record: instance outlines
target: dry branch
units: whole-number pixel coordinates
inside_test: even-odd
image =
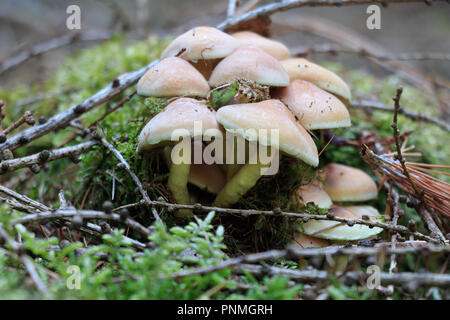
[[[51,51],[74,43],[78,41],[93,41],[104,40],[109,39],[111,35],[110,32],[104,31],[94,31],[96,32],[85,33],[79,34],[81,33],[76,32],[57,37],[34,46],[31,49],[23,51],[12,56],[0,62],[0,74],[1,74],[21,64],[30,59]]]
[[[113,154],[119,161],[123,166],[123,167],[131,177],[135,183],[145,202],[146,203],[151,206],[151,210],[155,220],[160,222],[161,220],[158,213],[155,208],[151,205],[152,201],[143,187],[139,179],[136,175],[131,169],[128,163],[123,157],[121,153],[110,143],[104,138],[100,138],[101,144]]]
[[[426,252],[428,254],[446,254],[450,253],[450,246],[407,247],[401,248],[387,248],[383,246],[371,248],[354,246],[352,247],[332,246],[323,248],[311,248],[305,249],[292,246],[288,246],[286,250],[273,250],[245,255],[225,260],[213,266],[195,268],[191,270],[181,271],[172,275],[173,280],[189,276],[198,275],[202,275],[227,268],[241,265],[247,263],[254,263],[276,259],[284,258],[295,259],[310,257],[317,257],[341,255],[360,257],[376,256],[382,253],[386,255],[401,254],[418,254]],[[448,278],[450,282],[450,274]]]
[[[56,149],[50,151],[44,150],[38,153],[29,156],[7,160],[0,161],[0,173],[10,172],[24,167],[28,167],[34,164],[42,164],[46,162],[55,160],[63,158],[71,158],[76,156],[89,150],[94,146],[98,144],[96,141],[87,141],[73,146]]]
[[[404,109],[405,108],[401,108],[396,112],[417,121],[423,121],[432,123],[436,125],[449,132],[450,132],[450,124],[446,121],[434,118],[426,114],[418,113]],[[394,108],[391,107],[377,101],[357,100],[359,101],[352,101],[351,106],[353,108],[357,108],[369,110],[376,110],[388,112],[395,112]]]
[[[104,212],[99,211],[87,210],[63,209],[59,209],[54,211],[41,212],[27,215],[17,219],[11,221],[11,225],[42,221],[50,221],[55,219],[70,218],[76,216],[80,216],[84,219],[98,219],[109,220],[123,223],[127,226],[145,236],[149,236],[151,232],[149,229],[143,226],[139,223],[129,218],[123,218],[118,214],[108,214]]]
[[[267,16],[279,12],[286,11],[290,9],[302,7],[313,7],[336,6],[364,5],[377,3],[382,5],[388,1],[380,0],[311,0],[292,0],[286,1],[272,3],[256,8],[256,9],[237,17],[230,18],[218,25],[218,28],[225,30],[238,23],[246,22],[260,16]],[[426,3],[426,0],[390,0],[389,3],[402,3],[419,2]],[[435,2],[444,2],[447,0],[435,0]]]
[[[288,278],[298,282],[308,282],[329,281],[331,273],[326,271],[314,270],[305,270],[305,271],[281,268],[270,266],[262,266],[247,264],[239,265],[234,268],[233,272],[237,274],[242,274],[244,270],[258,276],[273,276],[278,275],[288,277]],[[446,287],[450,286],[450,275],[446,274],[426,273],[401,273],[391,274],[384,272],[380,272],[380,281],[382,285],[387,285],[391,284],[399,286],[414,282],[424,286],[433,286],[446,288]],[[368,275],[363,272],[347,272],[345,275],[350,278],[357,279],[364,284],[367,279]]]
[[[435,238],[428,236],[416,231],[412,231],[405,227],[400,225],[393,225],[375,221],[360,219],[351,219],[333,216],[329,214],[325,215],[291,212],[285,212],[278,209],[272,210],[254,210],[227,208],[204,206],[200,204],[189,205],[169,203],[164,201],[152,201],[149,203],[142,201],[140,202],[119,207],[122,208],[126,208],[149,205],[159,207],[165,207],[170,210],[187,209],[193,210],[199,212],[209,212],[213,211],[219,214],[233,214],[245,217],[252,215],[277,216],[284,216],[299,219],[305,222],[309,221],[310,219],[317,220],[330,220],[340,222],[349,225],[359,224],[366,225],[370,227],[378,227],[400,233],[401,234],[411,235],[418,239],[425,240],[431,242],[437,242]]]
[[[230,18],[234,16],[236,11],[238,0],[228,0],[227,17],[228,18]]]
[[[450,61],[450,54],[446,53],[434,52],[415,52],[392,54],[376,54],[368,51],[364,49],[346,48],[333,44],[328,43],[320,45],[305,47],[298,47],[291,49],[292,55],[295,56],[305,56],[311,53],[325,53],[335,55],[339,53],[343,53],[354,54],[362,55],[380,60],[392,61],[397,60],[401,61],[416,60],[422,61],[427,60]]]
[[[0,185],[0,192],[13,198],[19,202],[31,207],[32,207],[40,211],[46,211],[50,210],[50,208],[26,196],[18,193],[2,185]]]
[[[0,145],[0,151],[7,149],[13,150],[34,140],[52,131],[55,131],[67,127],[72,120],[76,119],[86,112],[97,106],[101,105],[113,98],[136,82],[145,72],[160,60],[155,60],[144,67],[136,71],[126,73],[121,75],[115,79],[107,86],[92,96],[88,98],[81,103],[70,108],[50,118],[43,124],[37,124],[31,128],[23,131],[12,137],[8,138],[8,140]]]

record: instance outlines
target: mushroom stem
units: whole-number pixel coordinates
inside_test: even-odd
[[[227,166],[227,181],[231,180],[234,176],[242,167],[242,165],[234,163]]]
[[[273,150],[269,146],[267,152],[271,159],[268,163],[263,164],[258,153],[249,155],[248,163],[244,165],[235,164],[230,169],[235,171],[239,169],[231,178],[219,193],[213,203],[213,206],[222,207],[229,207],[238,202],[240,198],[250,190],[257,182],[266,168],[270,167],[273,160]],[[246,145],[248,151],[248,145]]]
[[[245,164],[227,183],[224,187],[219,193],[213,203],[213,206],[222,207],[229,207],[234,204],[255,185],[261,176],[261,169],[266,166],[258,162],[259,163],[253,164]]]
[[[177,204],[191,204],[191,198],[189,194],[187,186],[191,164],[189,162],[188,164],[184,163],[176,164],[170,161],[170,154],[167,147],[164,151],[170,168],[168,183],[168,187],[172,194]],[[175,213],[179,217],[187,218],[192,217],[192,210],[186,209],[180,209]]]

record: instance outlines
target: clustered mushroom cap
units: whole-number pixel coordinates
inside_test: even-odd
[[[325,247],[330,245],[330,242],[325,239],[318,238],[309,236],[304,234],[302,234],[302,235],[298,237],[290,244],[294,246],[294,247],[307,248],[318,248]]]
[[[137,84],[137,93],[144,96],[167,97],[183,96],[200,97],[207,97],[210,88],[206,80],[199,71],[197,71],[188,61],[175,57],[170,57],[162,60],[156,65],[149,69],[140,79]]]
[[[370,176],[363,171],[359,169],[336,163],[332,163],[323,168],[321,176],[324,181],[323,189],[330,197],[334,201],[364,201],[374,199],[377,197],[377,186]]]
[[[311,202],[320,208],[325,209],[329,209],[332,205],[332,201],[328,194],[324,191],[318,186],[312,183],[309,184],[298,187],[298,188],[294,194],[294,197],[300,197],[305,205]],[[294,198],[294,204],[296,201]]]
[[[172,132],[177,129],[186,129],[193,138],[198,135],[194,130],[194,125],[195,121],[200,121],[202,126],[202,130],[199,134],[203,134],[208,129],[215,129],[219,130],[219,126],[216,120],[215,113],[208,108],[205,103],[191,98],[179,98],[166,106],[164,110],[151,119],[146,125],[141,132],[138,139],[138,152],[156,147],[165,142],[171,141]]]
[[[234,79],[244,79],[251,80],[263,85],[272,86],[287,86],[289,83],[289,76],[279,61],[274,58],[270,55],[259,48],[254,46],[244,46],[237,49],[218,64],[213,71],[209,79],[209,83],[211,87],[216,87],[228,83]]]
[[[232,34],[233,37],[239,39],[243,45],[250,45],[258,47],[266,52],[276,59],[281,60],[286,59],[290,57],[290,52],[288,48],[282,43],[262,36],[256,33],[249,31],[241,31]]]
[[[291,81],[299,79],[309,81],[322,89],[338,96],[348,105],[351,99],[351,93],[347,84],[337,75],[329,70],[306,59],[302,58],[292,58],[280,62],[289,75]]]
[[[180,53],[180,57],[186,60],[204,60],[221,58],[225,57],[241,45],[240,41],[233,37],[213,27],[201,26],[192,29],[179,36],[165,49],[161,55],[161,59],[174,56]]]
[[[344,225],[340,225],[340,222],[328,220],[310,220],[302,225],[305,234],[319,238],[331,240],[344,240],[351,241],[364,239],[372,237],[381,232],[383,229],[376,227],[370,228],[366,225],[356,224],[352,226]],[[369,215],[369,217],[373,219],[379,215],[378,211],[376,216],[374,212],[374,207],[369,210],[364,209],[369,206],[363,206],[355,211],[354,207],[344,207],[334,206],[328,212],[337,217],[352,219],[360,219],[363,214]]]
[[[256,136],[252,136],[250,130],[244,132],[248,134],[244,138],[250,141],[260,141],[259,130],[266,129],[268,137],[268,144],[270,144],[270,129],[279,129],[279,145],[274,147],[290,155],[298,158],[315,167],[319,164],[317,147],[312,139],[303,127],[297,122],[292,114],[282,102],[278,100],[266,100],[258,103],[238,104],[225,106],[219,109],[216,115],[217,121],[223,125],[226,129],[254,129],[256,132]]]
[[[281,88],[278,93],[280,100],[284,102],[287,106],[294,114],[303,126],[312,129],[326,129],[342,127],[349,127],[351,123],[349,112],[343,103],[333,95],[321,89],[315,85],[309,82],[301,80],[295,80],[285,88]]]

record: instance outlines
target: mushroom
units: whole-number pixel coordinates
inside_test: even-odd
[[[377,227],[370,228],[369,226],[358,224],[351,226],[336,221],[326,220],[311,220],[303,224],[303,230],[306,235],[329,240],[345,240],[349,241],[360,240],[372,237],[381,232],[384,229]],[[380,216],[376,209],[368,206],[354,207],[342,207],[336,206],[329,209],[329,214],[339,217],[353,219],[360,219],[364,215],[370,216],[368,218],[374,220]]]
[[[349,87],[339,76],[323,67],[303,58],[293,58],[281,61],[282,65],[289,75],[291,81],[299,79],[308,81],[314,84],[320,88],[333,94],[339,97],[346,105],[350,105],[351,95]]]
[[[200,26],[192,29],[179,36],[171,42],[161,55],[161,59],[168,57],[178,56],[191,62],[204,76],[207,79],[218,60],[227,56],[241,45],[240,41],[233,37],[215,28],[206,26]]]
[[[226,183],[226,178],[224,172],[221,170],[219,165],[215,163],[210,164],[206,164],[203,160],[203,156],[202,155],[201,163],[196,163],[194,154],[196,149],[200,149],[203,154],[203,142],[197,139],[191,143],[191,164],[189,173],[188,182],[196,186],[200,189],[208,192],[213,194],[217,194],[223,187]],[[171,147],[166,146],[164,150],[165,159],[169,167],[170,167],[172,163],[171,158]]]
[[[290,57],[290,52],[288,48],[282,43],[262,36],[256,33],[249,31],[241,31],[232,34],[233,37],[240,40],[243,45],[250,45],[258,47],[266,52],[276,59],[281,60],[286,59]]]
[[[315,85],[309,82],[301,80],[295,80],[285,88],[280,88],[277,94],[280,100],[286,104],[288,108],[292,111],[302,125],[307,128],[312,129],[328,129],[342,127],[349,127],[351,123],[349,112],[343,103],[333,95],[321,89]]]
[[[137,84],[137,93],[144,96],[167,97],[187,96],[190,97],[200,97],[205,98],[208,94],[210,88],[206,80],[199,71],[197,71],[190,63],[180,58],[174,57],[170,57],[162,60],[156,65],[149,69],[140,79]]]
[[[311,202],[319,208],[323,209],[327,209],[331,208],[332,204],[332,200],[325,191],[323,191],[320,187],[313,183],[306,184],[308,185],[299,186],[292,196],[291,201],[296,207],[303,206]]]
[[[341,201],[364,201],[374,199],[377,197],[377,186],[370,176],[363,171],[359,169],[336,163],[330,163],[321,171],[320,176],[324,182],[323,189],[330,197],[334,201],[340,202]]]
[[[250,80],[262,85],[280,87],[289,85],[289,76],[279,61],[274,58],[270,55],[259,48],[254,46],[243,46],[236,50],[220,62],[213,71],[209,80],[210,87],[217,87],[230,82],[235,79],[243,79]]]
[[[214,129],[219,131],[219,126],[216,120],[214,112],[209,109],[204,103],[190,98],[180,98],[167,105],[165,109],[150,120],[143,129],[140,134],[138,140],[137,152],[153,149],[160,146],[180,144],[171,137],[175,134],[183,139],[182,144],[186,137],[196,137],[208,134],[207,130]],[[168,185],[177,203],[184,204],[190,204],[190,199],[187,188],[187,184],[190,171],[190,155],[182,154],[183,159],[171,163]],[[180,210],[179,214],[182,216],[189,216],[190,210]],[[201,123],[201,130],[194,130],[197,121]],[[187,150],[190,154],[192,149],[190,148],[182,148],[181,151]],[[171,150],[173,155],[175,150]],[[187,161],[183,160],[187,157]]]
[[[267,100],[257,103],[228,105],[219,109],[216,114],[217,121],[224,126],[227,131],[235,129],[240,129],[244,131],[243,133],[237,132],[246,140],[251,141],[270,146],[271,158],[279,150],[291,156],[301,159],[306,163],[315,167],[318,165],[318,154],[316,146],[312,139],[303,127],[297,122],[292,114],[282,102],[278,100]],[[257,159],[256,163],[247,163],[229,180],[225,186],[219,193],[214,201],[214,205],[222,207],[229,207],[235,203],[249,190],[254,186],[262,174],[260,170],[267,166],[261,163],[260,159]],[[279,141],[271,141],[272,137],[268,137],[262,134],[263,130],[271,131],[269,130],[274,129],[278,131]]]

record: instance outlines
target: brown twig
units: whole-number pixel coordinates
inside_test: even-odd
[[[239,2],[238,0],[228,0],[227,14],[227,18],[230,18],[234,16]]]
[[[109,220],[122,223],[143,235],[143,236],[148,237],[151,233],[150,229],[143,226],[139,223],[129,218],[124,218],[119,215],[114,213],[110,214],[103,212],[99,211],[87,210],[65,209],[59,209],[55,211],[49,211],[36,213],[27,215],[16,219],[11,221],[10,224],[12,225],[28,223],[32,222],[49,221],[56,219],[69,218],[76,216],[80,216],[84,219],[98,219]]]
[[[403,108],[400,108],[397,112],[407,117],[417,121],[423,121],[435,124],[436,125],[449,132],[450,132],[450,124],[445,121],[440,119],[434,118],[426,114],[421,113],[417,113]],[[370,110],[376,110],[388,112],[395,112],[394,108],[393,108],[382,103],[377,101],[358,100],[351,102],[351,107],[356,108]]]
[[[21,203],[34,208],[40,211],[46,211],[50,210],[50,208],[24,195],[22,195],[2,185],[0,185],[0,192],[5,194]]]
[[[415,198],[420,200],[419,207],[417,211],[424,221],[429,229],[433,233],[442,241],[445,243],[446,239],[436,224],[429,212],[430,210],[425,200],[424,195],[425,191],[418,188],[416,184],[412,178],[406,165],[406,161],[402,155],[400,143],[399,138],[399,131],[397,121],[398,115],[398,111],[401,109],[400,102],[402,92],[402,88],[398,88],[396,95],[393,99],[394,101],[394,112],[393,121],[391,125],[393,129],[393,135],[396,147],[397,153],[396,159],[400,162],[403,172],[410,184],[414,191]]]
[[[82,33],[84,34],[76,33],[72,33],[64,35],[60,37],[55,38],[36,45],[29,49],[16,54],[0,62],[0,74],[1,74],[16,67],[32,58],[62,47],[72,44],[78,41],[93,41],[104,40],[109,39],[111,34],[105,31],[94,31],[96,32]]]
[[[333,216],[329,214],[325,215],[314,214],[293,212],[286,212],[279,210],[254,210],[229,208],[225,208],[206,206],[199,204],[189,205],[170,203],[163,201],[150,201],[150,204],[142,200],[140,202],[126,205],[115,209],[136,207],[149,205],[157,207],[165,207],[169,210],[187,209],[199,212],[209,212],[213,211],[219,214],[233,214],[245,217],[252,215],[277,216],[284,216],[302,220],[304,223],[311,219],[316,220],[328,220],[340,222],[349,225],[359,224],[366,225],[370,227],[377,227],[407,235],[411,235],[418,239],[425,240],[431,242],[437,242],[435,238],[428,236],[416,231],[412,231],[405,227],[400,225],[395,226],[377,221],[358,219],[351,219]]]
[[[306,249],[293,246],[289,246],[283,250],[272,250],[235,257],[223,261],[213,266],[201,267],[190,270],[182,271],[172,274],[171,277],[175,279],[196,275],[202,275],[227,268],[237,266],[246,263],[254,263],[283,258],[296,259],[310,257],[317,257],[341,255],[360,257],[375,256],[382,252],[388,255],[397,254],[419,254],[425,251],[429,253],[443,254],[450,253],[450,246],[434,246],[422,247],[388,248],[384,247],[372,248],[354,246],[350,247],[337,246],[333,246],[322,248],[310,248]],[[450,282],[450,274],[449,279]]]
[[[413,52],[409,53],[389,54],[376,54],[368,51],[363,48],[359,49],[351,48],[347,48],[333,44],[327,42],[327,44],[305,47],[298,47],[291,49],[292,55],[295,56],[305,56],[311,53],[326,53],[330,54],[335,55],[339,53],[345,53],[363,55],[369,57],[375,58],[379,60],[391,61],[396,60],[404,61],[413,60],[417,60],[421,61],[426,60],[450,61],[450,54],[446,53],[430,52]]]
[[[256,9],[237,17],[229,18],[218,26],[219,29],[226,29],[236,24],[248,21],[260,16],[267,16],[275,13],[289,10],[294,8],[305,7],[339,6],[362,5],[377,3],[382,4],[387,1],[379,0],[312,0],[290,0],[292,1],[287,1],[271,3],[257,8]],[[427,1],[421,0],[390,0],[389,3],[401,3],[420,2],[424,3]],[[442,2],[447,0],[436,0],[436,2]]]
[[[244,270],[256,276],[276,276],[274,275],[284,276],[292,280],[299,282],[307,282],[330,281],[330,277],[331,273],[327,271],[313,270],[305,270],[305,271],[268,266],[262,266],[249,264],[237,265],[233,270],[233,273],[238,274],[242,274]],[[387,285],[392,284],[397,286],[401,286],[413,282],[417,283],[424,286],[431,286],[447,288],[450,284],[450,275],[446,274],[428,273],[410,273],[406,272],[402,273],[390,274],[382,271],[379,275],[381,285]],[[365,283],[369,275],[361,271],[359,272],[346,272],[345,277],[358,280]]]
[[[25,123],[27,123],[30,125],[34,125],[34,120],[32,117],[32,113],[29,111],[25,111],[21,117],[5,129],[4,129],[3,133],[6,135],[20,126]]]
[[[125,169],[132,179],[136,185],[144,200],[151,208],[152,213],[156,221],[162,222],[156,209],[152,205],[152,201],[143,187],[142,184],[136,174],[131,170],[130,166],[127,161],[123,158],[122,154],[110,143],[104,138],[99,138],[100,143],[114,155],[119,161],[123,165],[123,169]]]
[[[74,146],[67,147],[51,150],[44,150],[38,153],[29,156],[7,160],[0,161],[0,174],[16,170],[24,167],[28,167],[34,164],[38,164],[41,165],[47,162],[63,158],[72,158],[82,153],[84,153],[92,149],[92,147],[99,143],[95,141],[87,141]]]
[[[11,137],[5,142],[0,144],[0,151],[7,149],[13,150],[34,140],[52,131],[67,127],[72,120],[76,119],[85,113],[91,110],[95,107],[101,105],[110,100],[135,83],[145,72],[160,60],[155,60],[139,70],[123,74],[116,78],[108,85],[92,96],[88,98],[81,103],[70,108],[50,118],[44,124],[38,124]]]

